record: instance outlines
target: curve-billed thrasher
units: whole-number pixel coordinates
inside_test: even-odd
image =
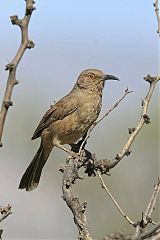
[[[42,170],[48,158],[50,153],[54,146],[56,146],[66,151],[71,152],[61,145],[74,143],[86,134],[88,130],[96,120],[100,112],[102,104],[102,92],[104,87],[105,81],[109,79],[118,80],[118,78],[114,76],[106,74],[99,70],[95,69],[87,69],[80,74],[73,88],[70,93],[61,99],[46,112],[39,124],[33,135],[32,139],[37,139],[35,138],[41,137],[41,143],[39,148],[37,152],[32,161],[26,170],[20,182],[19,189],[26,189],[26,191],[30,191],[37,187],[39,182]]]

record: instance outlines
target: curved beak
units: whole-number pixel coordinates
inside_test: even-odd
[[[104,77],[103,81],[104,79],[104,81],[109,80],[115,80],[120,81],[119,78],[118,78],[115,76],[106,74]]]

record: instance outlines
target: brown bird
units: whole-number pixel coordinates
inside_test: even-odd
[[[116,80],[120,80],[116,77],[111,75],[105,74],[101,71],[97,69],[87,69],[80,74],[73,88],[70,93],[61,99],[46,112],[39,124],[33,135],[32,140],[41,137],[41,143],[39,148],[36,154],[22,177],[19,187],[21,189],[26,189],[26,191],[30,191],[37,187],[39,182],[42,170],[54,146],[62,149],[70,153],[72,152],[63,146],[65,144],[70,144],[74,143],[86,134],[88,130],[92,125],[95,121],[99,115],[101,109],[102,103],[102,93],[105,83],[105,81],[111,79]]]

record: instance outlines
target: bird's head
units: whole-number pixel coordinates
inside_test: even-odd
[[[79,76],[76,84],[79,88],[84,89],[88,89],[86,90],[93,89],[97,89],[98,91],[102,91],[104,87],[106,81],[109,80],[119,80],[118,78],[112,75],[106,74],[101,71],[102,70],[94,69],[86,69],[88,70],[84,70]]]

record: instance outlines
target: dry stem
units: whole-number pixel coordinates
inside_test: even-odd
[[[160,192],[160,181],[158,178],[158,182],[154,185],[154,190],[152,194],[151,198],[144,214],[144,218],[143,220],[145,225],[149,222],[147,221],[151,221],[151,217],[153,210],[154,212],[155,207],[158,197],[158,196]]]
[[[20,46],[13,60],[7,65],[5,69],[9,71],[9,74],[6,87],[5,93],[4,95],[0,113],[0,147],[2,147],[3,146],[2,141],[2,136],[5,122],[7,114],[9,107],[13,105],[12,101],[11,100],[12,93],[14,86],[19,83],[16,79],[16,73],[17,67],[24,53],[27,48],[29,49],[34,47],[34,43],[28,39],[28,27],[31,16],[32,13],[35,8],[33,7],[34,1],[32,0],[26,0],[26,6],[24,18],[22,20],[18,19],[18,16],[16,15],[10,17],[11,19],[12,24],[15,25],[19,26],[21,30],[21,37],[22,37]]]
[[[61,167],[60,171],[63,172],[62,190],[63,194],[63,198],[66,203],[72,212],[74,217],[74,221],[77,227],[79,232],[79,236],[78,239],[81,240],[92,240],[92,238],[89,232],[89,230],[87,224],[87,220],[85,215],[85,211],[87,206],[87,202],[85,202],[81,204],[78,198],[73,195],[72,186],[74,183],[76,179],[80,179],[79,175],[78,174],[78,167],[77,162],[78,160],[73,158],[69,158],[69,161],[68,159],[65,167]]]
[[[126,215],[117,202],[109,190],[105,184],[101,174],[98,169],[97,173],[101,183],[103,189],[105,189],[105,190],[111,199],[114,204],[118,210],[129,223],[130,224],[133,226],[136,224]]]
[[[130,148],[130,147],[134,141],[134,140],[139,132],[142,128],[145,123],[148,124],[150,123],[150,119],[147,112],[148,112],[148,108],[149,104],[150,101],[155,87],[157,83],[160,79],[160,77],[159,76],[155,77],[150,77],[152,76],[148,75],[143,79],[146,80],[150,84],[148,92],[142,103],[142,111],[140,119],[136,127],[131,129],[133,131],[129,131],[129,137],[121,152],[122,153],[117,154],[115,158],[112,163],[110,168],[114,167],[124,156],[128,156],[131,153]]]
[[[142,220],[139,222],[138,223],[136,227],[135,236],[137,236],[141,235],[144,231],[145,227],[149,224],[147,223],[151,223],[157,225],[152,221],[151,216],[155,208],[156,203],[158,198],[158,196],[160,192],[160,182],[159,178],[157,182],[154,186],[154,190],[151,197],[147,207],[146,208],[144,215],[144,217],[142,213]]]
[[[0,222],[1,222],[11,214],[12,214],[11,207],[11,206],[9,203],[8,205],[4,207],[5,206],[0,206]],[[2,239],[2,237],[3,229],[0,229],[0,239]]]
[[[153,4],[155,9],[156,17],[157,17],[158,27],[157,32],[159,35],[160,37],[160,22],[159,9],[159,0],[155,0],[155,3]]]

